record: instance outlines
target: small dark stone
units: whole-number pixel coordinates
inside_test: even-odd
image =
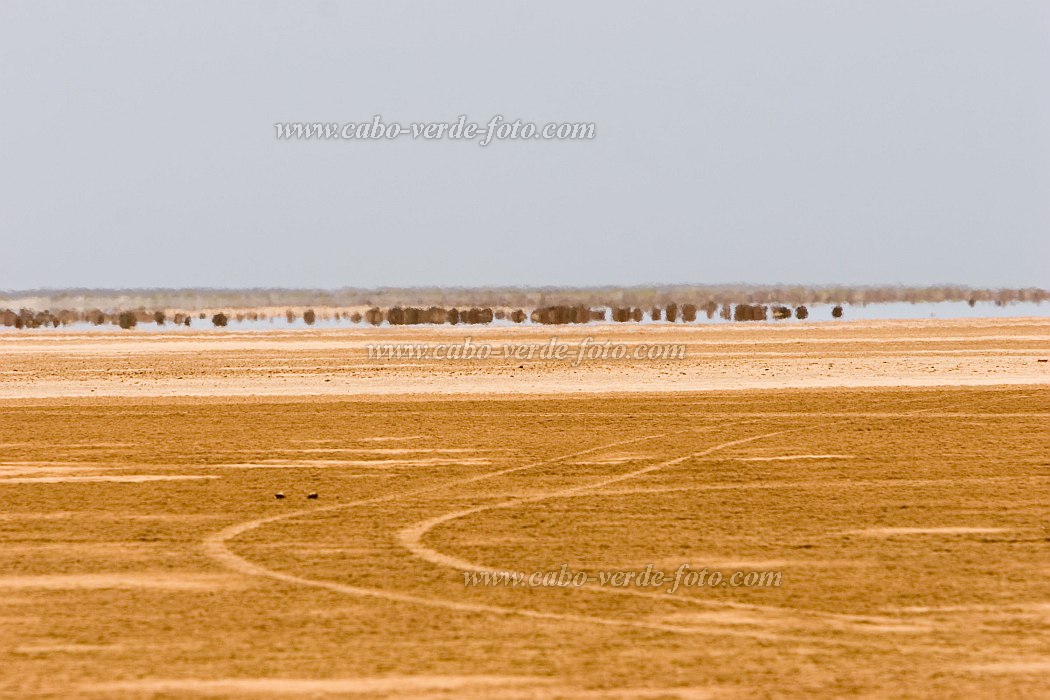
[[[319,494],[316,492],[312,492],[307,495],[307,499],[311,499],[315,500],[319,498]]]
[[[279,500],[285,498],[285,494],[281,492],[277,492],[274,497]]]

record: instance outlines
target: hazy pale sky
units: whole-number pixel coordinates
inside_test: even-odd
[[[1050,286],[1050,2],[604,2],[454,3],[12,2],[0,2],[0,289],[83,286],[298,286],[632,284],[649,282],[958,283],[995,286]],[[419,141],[277,141],[275,122],[365,122],[378,114],[388,122],[487,121],[495,115],[531,122],[594,122],[596,137],[588,141]]]

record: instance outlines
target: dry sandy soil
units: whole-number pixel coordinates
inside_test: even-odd
[[[11,333],[0,339],[0,697],[287,697],[718,698],[778,696],[1038,696],[1050,686],[1050,400],[1047,320],[702,328],[587,328],[585,334],[629,343],[687,343],[686,360],[571,363],[558,360],[400,363],[367,359],[366,342],[451,342],[465,333],[447,329],[191,335]],[[613,587],[594,581],[579,587],[464,586],[463,570],[558,571],[588,572],[693,569],[782,572],[780,587]],[[470,330],[476,342],[546,342],[550,329]],[[582,333],[559,330],[573,343]]]
[[[123,331],[69,334],[48,331],[0,332],[0,398],[96,396],[268,396],[417,394],[422,393],[491,395],[607,392],[673,392],[735,389],[885,386],[982,386],[1050,382],[1050,363],[1037,362],[1050,356],[1050,318],[992,320],[847,322],[778,325],[670,326],[591,325],[580,327],[434,327],[254,332],[218,331],[174,332]],[[462,342],[465,337],[494,348],[488,361],[416,359],[368,359],[368,344],[426,345],[432,350]],[[685,345],[686,359],[649,360],[617,359],[572,361],[582,341],[623,343],[631,354],[638,347]],[[546,360],[539,355],[554,336],[567,346],[567,358]],[[505,344],[537,348],[533,359],[500,358]]]

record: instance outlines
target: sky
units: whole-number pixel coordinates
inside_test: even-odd
[[[716,2],[179,2],[0,2],[0,290],[87,287],[321,287],[652,284],[657,283],[955,284],[1050,287],[1050,4],[1044,1]],[[596,125],[590,140],[422,140],[277,140],[275,124],[290,122],[361,123],[379,115],[384,124],[467,121],[584,122]]]

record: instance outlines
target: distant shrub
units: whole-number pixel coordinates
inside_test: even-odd
[[[419,323],[429,323],[440,324],[448,320],[448,311],[441,306],[431,306],[426,309],[420,310],[419,315]]]
[[[695,322],[697,317],[697,307],[692,304],[684,304],[681,309],[683,321],[689,323]]]
[[[843,317],[843,307],[840,305],[836,305],[832,310],[832,317],[836,319]]]
[[[460,320],[469,324],[487,324],[492,322],[493,318],[493,313],[491,308],[481,308],[473,307],[461,315]]]
[[[803,305],[801,305],[795,308],[795,317],[799,320],[804,320],[808,317],[809,313],[807,307]]]
[[[730,304],[727,303],[722,305],[719,314],[722,319],[727,321],[732,319],[733,315],[733,311]]]
[[[416,325],[425,322],[425,318],[426,314],[425,310],[413,307],[408,307],[403,310],[403,323],[407,325]]]
[[[569,311],[567,307],[559,306],[550,306],[546,307],[540,307],[533,310],[530,315],[530,319],[533,323],[546,324],[564,324],[569,323]]]
[[[667,321],[673,323],[677,320],[678,313],[678,309],[677,304],[671,303],[666,306],[665,311],[665,316]]]
[[[554,324],[577,323],[589,323],[595,314],[588,306],[542,306],[533,310],[530,316],[533,323]]]
[[[790,308],[781,305],[777,305],[772,307],[771,313],[774,320],[782,320],[791,318],[792,312]]]
[[[309,309],[303,313],[303,318],[304,322],[308,325],[313,325],[316,320],[316,315],[313,309]]]
[[[130,328],[134,328],[138,320],[135,316],[135,311],[121,311],[117,316],[117,325],[126,330]]]
[[[295,312],[289,309],[285,313],[286,320],[288,323],[292,323],[296,320],[296,316]]]
[[[657,321],[661,320],[662,310],[658,307],[653,307],[650,316],[653,321]]]
[[[212,322],[215,327],[226,327],[228,323],[228,317],[224,313],[220,312],[212,316]]]
[[[732,318],[736,321],[765,321],[767,318],[767,307],[759,304],[739,304],[735,307]]]
[[[158,325],[164,325],[166,318],[165,313],[161,311],[155,311],[153,318],[154,322]]]

